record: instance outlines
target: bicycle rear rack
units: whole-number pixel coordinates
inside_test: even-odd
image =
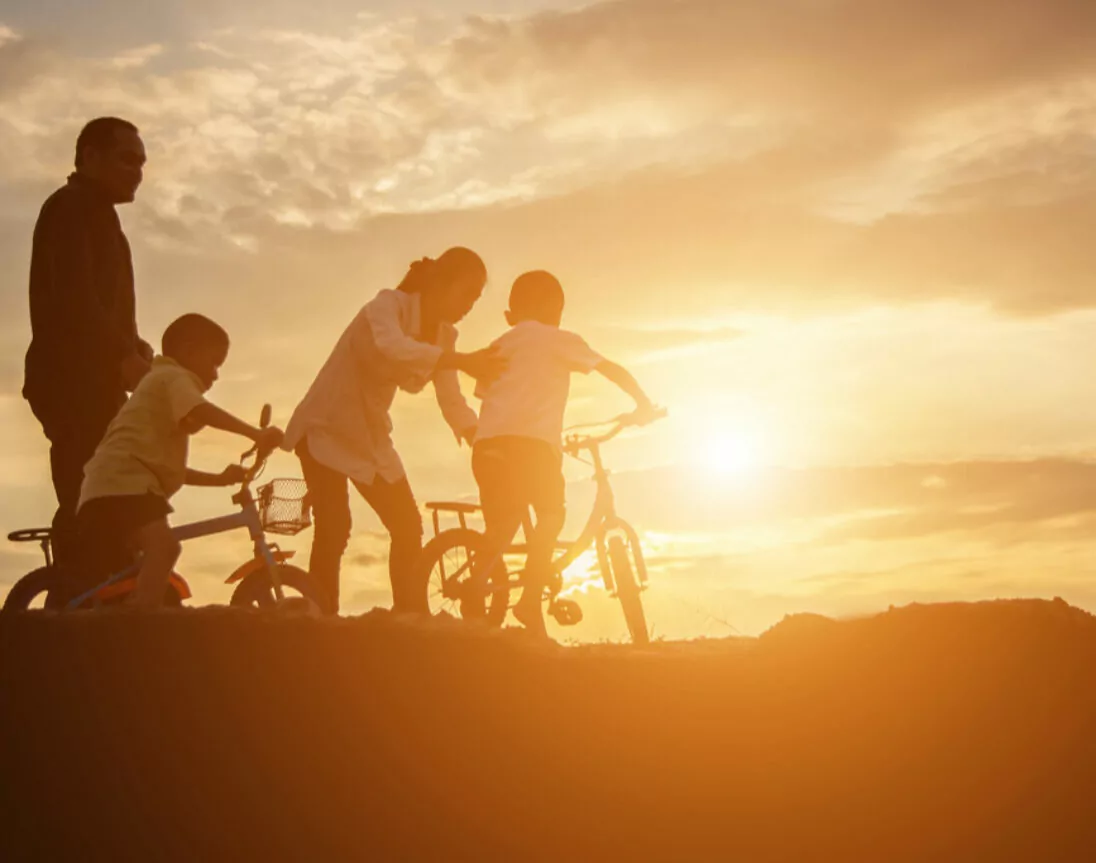
[[[441,513],[455,514],[462,529],[467,529],[467,516],[481,512],[480,504],[457,502],[429,502],[425,504],[426,508],[432,512],[432,519],[435,537],[441,530]]]

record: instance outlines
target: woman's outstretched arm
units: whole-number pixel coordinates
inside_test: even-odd
[[[434,378],[434,385],[437,402],[447,423],[454,433],[458,441],[464,441],[471,445],[474,440],[475,430],[478,423],[478,416],[468,403],[461,391],[457,369],[438,369]],[[448,353],[455,353],[457,334],[455,327],[443,326],[439,331],[439,345]]]

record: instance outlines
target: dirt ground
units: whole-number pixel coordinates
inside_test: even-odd
[[[142,616],[103,613],[0,615],[0,859],[7,861],[365,861],[828,861],[854,863],[1096,861],[1096,619],[1061,602],[1015,601],[967,605],[912,606],[867,619],[838,622],[807,616],[789,618],[760,638],[659,644],[643,649],[612,645],[570,648],[532,644],[518,632],[480,632],[454,622],[415,623],[380,612],[336,622],[220,610],[197,610]]]

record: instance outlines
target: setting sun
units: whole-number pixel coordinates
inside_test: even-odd
[[[698,461],[700,467],[722,477],[744,478],[755,474],[764,466],[761,449],[756,441],[741,433],[728,432],[714,435],[706,441]]]

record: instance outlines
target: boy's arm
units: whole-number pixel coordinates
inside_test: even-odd
[[[634,399],[638,409],[642,411],[653,410],[654,406],[633,375],[621,366],[608,360],[603,360],[593,369]]]
[[[245,473],[244,469],[238,465],[231,465],[219,474],[214,474],[187,468],[185,479],[185,484],[189,486],[210,487],[222,487],[232,485],[242,481]]]
[[[183,428],[192,434],[205,427],[211,427],[242,436],[266,448],[273,449],[279,445],[283,436],[282,431],[274,426],[262,429],[252,426],[220,408],[208,402],[204,402],[191,410],[182,421]]]

